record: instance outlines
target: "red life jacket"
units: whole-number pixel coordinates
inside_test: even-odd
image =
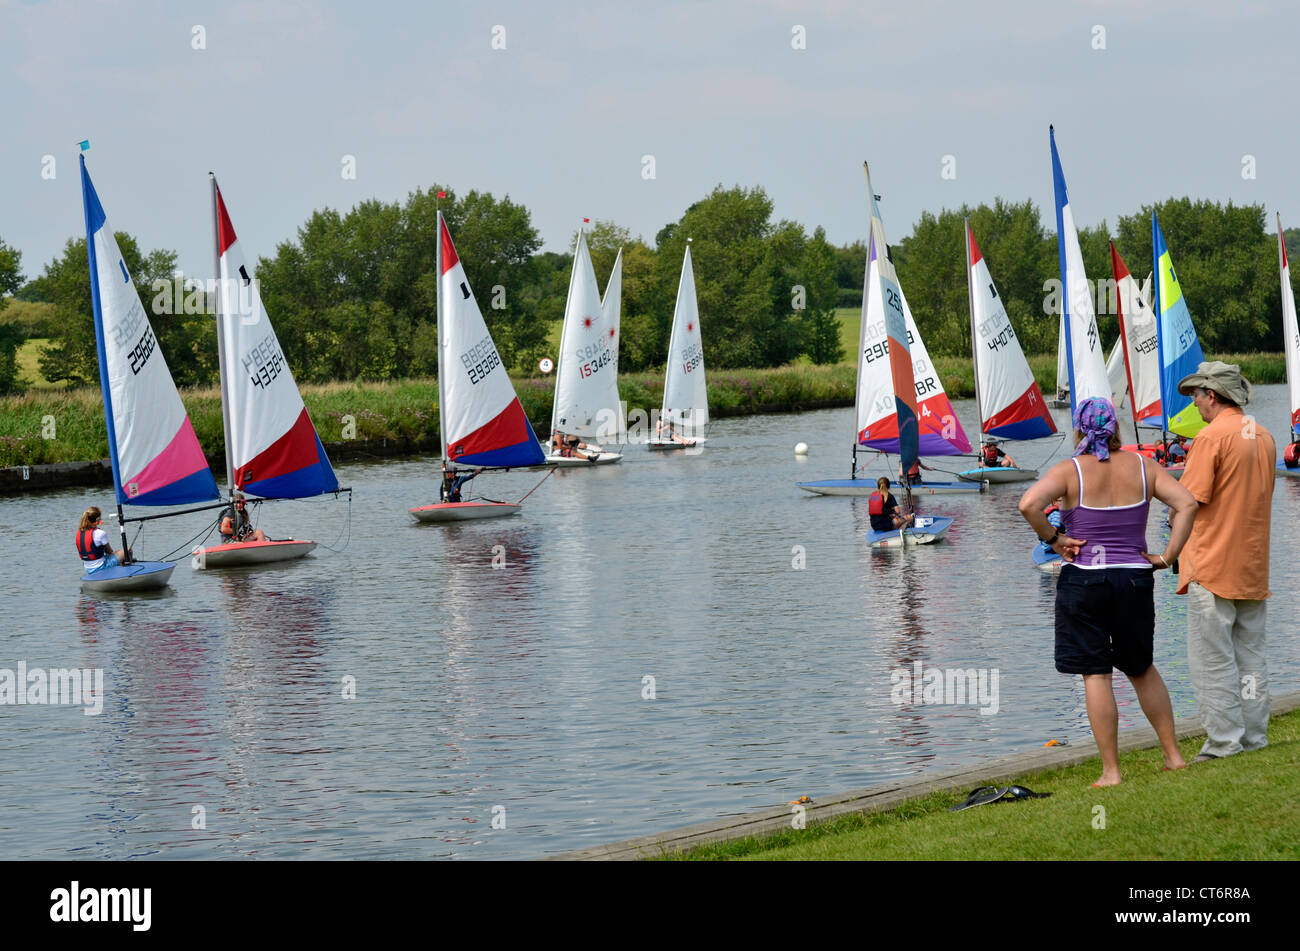
[[[988,444],[983,447],[983,460],[986,467],[997,467],[999,464],[999,459],[1000,451],[996,445],[992,444]]]
[[[1168,458],[1167,450],[1163,444],[1159,444],[1155,447],[1154,458],[1162,466],[1167,464]]]
[[[94,529],[79,531],[76,535],[75,544],[82,561],[95,561],[100,559],[112,549],[110,545],[96,545],[93,540]]]
[[[1043,510],[1043,514],[1046,516],[1050,516],[1054,512],[1060,511],[1060,506],[1054,502]]]
[[[907,477],[912,478],[919,476],[920,472],[919,458],[907,471]]]
[[[885,499],[883,495],[877,490],[869,495],[869,515],[883,515]]]
[[[1293,442],[1286,447],[1283,458],[1285,465],[1289,468],[1296,468],[1300,463],[1300,443]]]

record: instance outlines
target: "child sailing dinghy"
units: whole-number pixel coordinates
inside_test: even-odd
[[[217,487],[103,210],[82,158],[80,162],[95,336],[122,550],[128,549],[122,505],[167,506],[214,501],[219,497]],[[101,592],[127,592],[166,587],[175,563],[141,561],[82,574],[82,590]]]
[[[965,223],[968,285],[977,412],[983,434],[1000,439],[1029,440],[1055,435],[1056,428],[996,289],[967,219]],[[1038,470],[985,464],[959,473],[959,478],[973,481],[986,480],[993,484],[1033,480],[1038,477]]]
[[[444,471],[455,475],[457,464],[472,469],[503,469],[540,466],[546,458],[521,405],[477,305],[440,209],[437,214],[439,237],[437,249],[438,291],[437,299],[439,418]],[[485,499],[459,501],[445,498],[438,503],[409,509],[411,516],[423,523],[443,523],[518,514],[523,500],[513,503]],[[474,478],[473,472],[461,470],[461,477]]]
[[[688,238],[680,276],[668,351],[662,406],[656,430],[647,441],[651,450],[669,450],[691,448],[705,442],[704,432],[708,422],[708,402],[698,305],[691,256],[691,246]],[[677,432],[678,426],[685,430],[686,436]]]
[[[868,167],[864,162],[870,206],[870,230],[869,275],[874,274],[872,285],[864,294],[877,297],[881,304],[879,320],[884,332],[885,360],[889,366],[893,398],[892,431],[896,439],[902,469],[907,472],[918,462],[922,438],[922,410],[918,404],[918,389],[914,375],[914,358],[909,346],[909,323],[901,290],[886,240],[882,221],[871,186]],[[868,531],[865,536],[872,547],[899,547],[934,543],[952,526],[953,519],[945,516],[915,517],[913,523],[893,531]],[[905,505],[901,511],[915,515],[912,487],[904,484]],[[867,313],[874,319],[877,312],[864,306],[864,326]],[[920,345],[919,334],[914,341]],[[949,419],[955,424],[955,414]]]
[[[302,399],[245,260],[215,176],[210,174],[215,264],[218,281],[218,350],[222,400],[227,484],[232,503],[224,516],[236,517],[233,501],[237,491],[262,499],[297,499],[342,491]],[[318,546],[313,540],[269,539],[234,541],[194,549],[192,565],[196,569],[262,564],[304,557]]]
[[[887,329],[887,318],[897,306],[905,325],[899,332],[909,340],[907,376],[913,386],[911,401],[917,405],[918,446],[920,455],[952,455],[969,454],[971,447],[954,412],[926,350],[896,277],[886,281],[884,273],[895,274],[883,240],[883,224],[878,239],[874,228],[879,215],[874,194],[870,194],[872,227],[864,286],[855,407],[855,431],[850,478],[796,483],[797,487],[809,493],[828,496],[869,496],[875,489],[875,479],[861,478],[857,458],[861,446],[887,454],[900,453],[900,408],[902,399],[897,390],[897,370],[890,349],[892,345]],[[910,494],[976,494],[987,489],[988,482],[926,482],[910,485]],[[896,295],[896,299],[886,300],[885,293]],[[897,483],[899,489],[909,488]]]
[[[1291,282],[1280,214],[1277,214],[1279,264],[1281,279],[1285,363],[1287,372],[1291,443],[1295,444],[1300,438],[1300,327],[1297,322],[1294,294]],[[1280,474],[1295,478],[1300,476],[1300,463],[1294,468],[1289,468],[1284,459],[1277,462],[1277,470]]]
[[[589,442],[578,446],[581,441],[619,434],[618,419],[621,407],[617,385],[618,328],[621,299],[621,249],[616,260],[603,301],[599,297],[594,269],[583,228],[579,227],[561,335],[551,427],[552,443],[545,462],[560,467],[579,467],[620,463],[623,454]],[[571,443],[557,448],[554,444],[557,438]]]

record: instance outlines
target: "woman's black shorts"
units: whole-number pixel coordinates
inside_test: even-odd
[[[1109,674],[1116,668],[1131,677],[1140,676],[1152,665],[1153,655],[1154,615],[1153,597],[1154,582],[1152,569],[1116,568],[1085,569],[1068,564],[1062,567],[1058,582],[1055,610],[1055,664],[1058,671],[1069,674]]]

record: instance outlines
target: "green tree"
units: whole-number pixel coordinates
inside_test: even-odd
[[[1265,212],[1262,205],[1238,206],[1183,197],[1144,207],[1138,214],[1120,217],[1116,246],[1136,277],[1153,268],[1151,213],[1155,212],[1203,350],[1207,352],[1243,352],[1281,349],[1281,304],[1278,289],[1276,239],[1265,232]]]
[[[841,322],[835,310],[838,293],[837,278],[837,251],[827,243],[824,229],[818,226],[807,244],[801,268],[806,296],[800,332],[806,353],[815,364],[837,363],[844,358],[840,335]]]
[[[26,335],[22,328],[8,322],[0,322],[0,394],[13,392],[22,388],[24,384],[18,377],[17,366],[17,352],[25,341]],[[9,246],[0,237],[0,314],[4,311],[8,303],[6,296],[17,292],[22,285],[24,280],[21,270],[21,252]]]
[[[717,367],[781,365],[798,356],[801,346],[790,309],[790,283],[786,279],[791,260],[785,256],[795,249],[802,255],[802,228],[786,221],[775,229],[770,222],[773,203],[761,187],[723,189],[720,184],[710,195],[691,206],[679,220],[660,229],[656,268],[661,294],[656,337],[666,343],[687,239],[692,239],[692,258],[707,364]]]
[[[98,360],[86,240],[69,238],[62,256],[50,262],[36,282],[36,293],[54,301],[52,323],[53,339],[40,356],[41,373],[51,382],[65,381],[72,386],[98,382]],[[216,350],[215,324],[205,314],[155,313],[154,283],[169,284],[174,280],[176,253],[160,249],[144,254],[133,237],[124,232],[117,232],[114,237],[176,384],[191,385],[210,381]]]

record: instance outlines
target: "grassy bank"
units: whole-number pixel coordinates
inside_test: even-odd
[[[20,396],[0,398],[0,465],[8,466],[104,459],[109,452],[100,391],[94,387],[74,390],[34,390]],[[410,439],[438,441],[437,383],[433,378],[383,383],[338,383],[301,386],[303,398],[324,443],[345,442],[344,426],[355,427],[347,434],[350,439]],[[830,367],[798,367],[763,370],[713,371],[709,376],[710,408],[718,416],[853,400],[854,368],[846,364]],[[182,397],[204,451],[214,455],[224,453],[219,391],[213,387],[182,391]],[[554,378],[518,377],[513,381],[526,414],[544,433],[550,426]],[[630,410],[656,411],[661,405],[663,379],[657,374],[629,374],[620,379],[620,391]]]
[[[78,390],[34,389],[22,395],[0,398],[0,467],[101,459],[107,456],[107,437],[99,389],[86,387]],[[431,378],[380,383],[337,383],[302,386],[304,400],[324,443],[344,442],[344,427],[349,416],[355,429],[350,438],[437,440],[437,383]],[[821,405],[852,404],[856,370],[850,362],[829,366],[801,365],[770,369],[708,370],[710,409],[715,417]],[[214,454],[224,453],[219,395],[215,387],[181,392],[204,451]],[[513,381],[527,416],[544,432],[550,425],[554,377],[520,376]],[[632,373],[619,378],[620,393],[630,410],[653,411],[661,406],[663,379],[658,373]],[[1221,355],[1218,359],[1241,364],[1247,376],[1258,383],[1285,382],[1285,363],[1282,354]],[[944,387],[952,398],[973,397],[973,373],[970,360],[947,356],[934,361]],[[1042,390],[1049,394],[1055,385],[1055,354],[1031,356],[1030,364]]]
[[[1015,781],[1037,792],[1052,792],[1051,798],[989,804],[949,814],[948,807],[964,799],[965,791],[934,793],[886,812],[854,815],[761,839],[748,839],[697,849],[668,858],[715,860],[905,859],[916,860],[1124,859],[1129,860],[1300,859],[1300,710],[1272,719],[1268,748],[1164,774],[1158,748],[1120,756],[1124,782],[1118,787],[1097,790],[1090,785],[1101,772],[1098,758],[1073,767],[1019,776]],[[1179,744],[1189,763],[1203,741],[1198,738]]]

